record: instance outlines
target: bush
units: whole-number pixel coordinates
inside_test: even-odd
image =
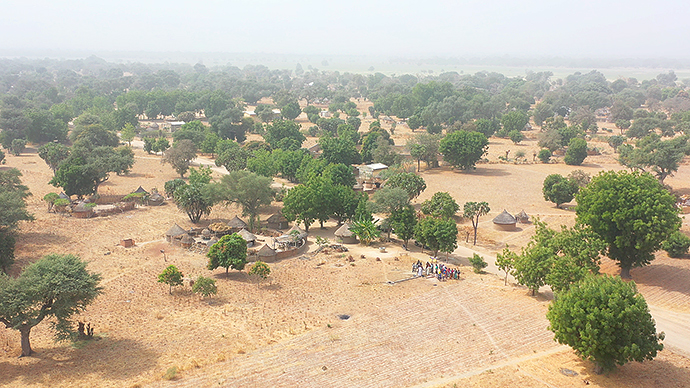
[[[180,187],[186,185],[186,182],[182,179],[176,179],[167,181],[164,185],[164,188],[166,196],[170,198],[174,196],[175,191]]]
[[[183,275],[178,269],[175,265],[170,265],[160,274],[158,276],[158,283],[164,283],[169,285],[169,293],[172,294],[172,286],[178,286],[183,284]]]
[[[192,287],[192,292],[198,294],[202,295],[202,297],[209,297],[218,293],[217,288],[215,280],[211,278],[206,278],[200,275],[195,281]]]
[[[163,375],[163,379],[166,380],[173,380],[177,379],[178,368],[174,366],[166,370],[165,374]]]
[[[581,165],[584,160],[587,156],[587,143],[584,139],[578,138],[572,138],[569,143],[564,159],[565,163],[569,165]]]
[[[475,273],[482,273],[484,268],[486,268],[488,265],[482,257],[475,253],[472,258],[469,259],[470,263],[472,266]]]
[[[676,231],[669,236],[667,240],[662,243],[662,249],[668,253],[669,257],[676,258],[682,257],[683,255],[687,254],[690,247],[690,237],[687,236],[680,231]]]
[[[544,163],[549,163],[551,156],[552,158],[552,153],[550,150],[546,149],[541,149],[538,154],[538,158]]]
[[[520,143],[523,139],[524,141],[524,136],[521,131],[515,130],[513,130],[508,133],[508,136],[513,143],[516,144]]]

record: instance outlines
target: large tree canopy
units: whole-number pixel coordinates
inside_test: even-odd
[[[660,248],[662,242],[682,224],[675,206],[675,199],[652,175],[645,173],[618,171],[607,171],[595,176],[589,184],[580,190],[576,198],[578,204],[577,211],[577,222],[591,227],[608,245],[607,253],[610,258],[618,262],[622,277],[630,277],[630,268],[647,265],[654,257],[653,253]]]
[[[550,324],[549,329],[555,333],[555,338],[559,343],[571,346],[581,358],[595,362],[595,372],[607,371],[631,361],[652,360],[663,347],[664,333],[657,334],[654,322],[644,299],[637,291],[634,282],[627,283],[618,278],[607,276],[588,275],[585,280],[573,286],[553,301],[547,314]]]
[[[0,321],[8,328],[19,330],[21,334],[22,356],[29,356],[33,353],[29,338],[31,329],[48,317],[54,318],[53,326],[58,340],[68,339],[74,335],[74,324],[70,319],[76,314],[84,310],[103,290],[98,285],[101,276],[86,270],[86,263],[73,255],[52,254],[47,256],[26,268],[17,279],[12,279],[0,274]]]
[[[488,147],[488,140],[483,134],[476,132],[457,131],[449,134],[441,140],[439,147],[439,151],[443,156],[444,161],[462,170],[474,169],[477,162],[486,154]]]

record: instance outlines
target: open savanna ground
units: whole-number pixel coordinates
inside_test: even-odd
[[[337,225],[328,222],[323,230],[314,225],[310,234],[310,253],[271,264],[271,279],[259,285],[244,271],[207,271],[205,257],[164,243],[163,234],[174,222],[187,229],[193,225],[170,201],[160,207],[141,207],[126,213],[90,219],[79,219],[47,212],[41,197],[57,190],[47,183],[53,174],[32,148],[20,156],[8,156],[5,167],[17,167],[33,194],[27,201],[37,220],[21,225],[14,272],[48,253],[75,253],[89,262],[88,269],[102,274],[104,292],[79,319],[93,323],[98,340],[71,344],[54,342],[47,321],[31,331],[35,357],[18,359],[19,333],[0,328],[0,386],[71,387],[194,386],[265,387],[403,387],[412,386],[443,387],[545,387],[595,386],[604,387],[690,387],[690,360],[667,348],[652,362],[629,364],[608,375],[593,375],[590,363],[580,361],[570,349],[554,343],[545,315],[549,302],[548,292],[531,298],[525,288],[508,284],[493,274],[473,274],[467,266],[467,248],[476,249],[489,260],[506,245],[517,250],[528,242],[534,226],[524,223],[512,232],[494,230],[491,219],[504,209],[514,214],[522,210],[554,227],[574,224],[575,211],[558,209],[541,197],[542,181],[547,175],[581,169],[594,176],[600,170],[621,169],[606,142],[591,141],[603,154],[588,157],[582,167],[571,167],[557,161],[551,164],[531,163],[536,148],[536,131],[530,131],[520,145],[492,137],[487,160],[471,173],[442,168],[421,171],[429,187],[414,203],[418,205],[437,191],[449,191],[460,205],[468,201],[487,201],[493,211],[480,219],[478,247],[464,243],[465,234],[460,235],[461,247],[448,260],[462,269],[462,280],[442,282],[418,278],[392,285],[387,282],[408,278],[412,262],[428,258],[416,249],[406,253],[397,242],[368,247],[350,246],[350,253],[313,253],[315,235],[332,238]],[[651,304],[676,313],[690,313],[689,259],[671,259],[661,251],[651,266],[632,270],[633,279]],[[163,189],[164,182],[177,177],[170,166],[160,164],[160,157],[135,150],[136,162],[130,175],[113,177],[98,190],[102,194],[125,194],[139,187]],[[172,262],[188,277],[211,276],[217,280],[219,295],[202,301],[183,286],[168,296],[167,286],[156,282],[157,275]],[[690,166],[685,165],[666,183],[680,192],[690,192]],[[232,219],[238,209],[218,205],[201,224]],[[524,150],[528,163],[506,163],[497,159],[508,151]],[[399,125],[393,138],[401,145],[412,131]],[[128,249],[117,245],[122,238],[134,238],[136,246]],[[174,380],[163,380],[163,375],[173,367],[178,371]],[[602,270],[613,273],[617,268],[606,259]],[[279,208],[277,204],[263,214],[262,219]],[[563,368],[576,372],[576,376],[561,373]],[[349,314],[349,320],[338,319],[339,314]],[[460,226],[469,227],[469,221],[459,220]]]

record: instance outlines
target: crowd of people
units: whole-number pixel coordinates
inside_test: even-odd
[[[459,269],[447,267],[444,263],[438,263],[438,258],[432,257],[425,264],[418,260],[412,267],[412,273],[417,277],[427,276],[426,277],[432,276],[436,277],[440,281],[444,281],[448,279],[452,279],[456,280],[460,278],[460,273]]]

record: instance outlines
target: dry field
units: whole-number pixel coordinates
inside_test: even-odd
[[[425,386],[430,387],[577,386],[624,387],[690,387],[690,360],[667,349],[653,362],[629,364],[608,375],[594,376],[588,363],[579,361],[570,349],[554,343],[544,315],[549,302],[548,293],[530,298],[524,288],[508,285],[493,274],[476,275],[467,269],[466,243],[449,260],[463,269],[463,280],[438,283],[434,280],[418,279],[390,285],[386,282],[407,278],[413,260],[427,258],[418,251],[406,253],[396,244],[387,244],[387,252],[354,245],[348,254],[331,253],[284,260],[272,265],[271,280],[259,285],[244,272],[207,271],[204,257],[166,244],[161,236],[175,222],[184,228],[192,227],[186,216],[169,203],[159,207],[142,207],[130,212],[93,219],[78,219],[47,213],[41,197],[56,189],[46,183],[52,173],[32,149],[20,157],[8,156],[6,167],[18,167],[33,194],[28,203],[37,221],[22,224],[17,250],[18,269],[50,252],[74,253],[89,261],[89,269],[103,274],[104,293],[80,318],[93,323],[98,340],[76,344],[54,343],[47,322],[31,331],[35,357],[18,359],[19,333],[0,328],[0,386],[63,387],[204,386],[261,387],[326,387],[330,386],[383,387]],[[541,185],[546,174],[566,174],[577,168],[558,163],[499,163],[498,156],[523,149],[529,160],[536,146],[536,132],[530,132],[519,146],[500,139],[491,141],[487,163],[479,165],[475,172],[463,173],[444,168],[422,172],[429,188],[414,202],[419,204],[437,191],[449,191],[458,202],[488,201],[493,211],[481,220],[477,250],[490,258],[507,244],[516,250],[527,242],[533,229],[528,224],[513,232],[494,231],[490,220],[505,208],[513,214],[523,209],[531,216],[537,216],[553,226],[574,223],[574,211],[557,209],[541,197]],[[662,252],[651,266],[633,270],[631,274],[650,303],[680,313],[690,312],[689,260],[669,258]],[[176,176],[168,165],[160,165],[160,158],[137,150],[135,168],[129,176],[114,176],[100,188],[101,194],[126,194],[141,185],[148,190]],[[168,295],[167,287],[156,282],[156,275],[172,262],[188,277],[213,276],[218,281],[219,295],[204,301],[190,293],[188,285]],[[603,169],[620,169],[606,143],[594,143],[604,154],[588,158],[580,168],[593,175]],[[690,192],[690,166],[682,166],[678,175],[667,180],[673,188]],[[203,224],[231,219],[238,209],[217,206]],[[323,231],[315,225],[310,235],[332,236],[336,226],[330,222]],[[412,131],[399,124],[394,139],[402,144]],[[117,245],[121,238],[134,238],[137,246],[126,249]],[[161,378],[172,366],[179,370],[174,381]],[[577,372],[576,377],[562,374],[561,367]],[[615,266],[606,261],[604,271],[615,272]],[[352,316],[348,321],[339,320],[338,313]],[[262,217],[278,210],[275,206]]]

